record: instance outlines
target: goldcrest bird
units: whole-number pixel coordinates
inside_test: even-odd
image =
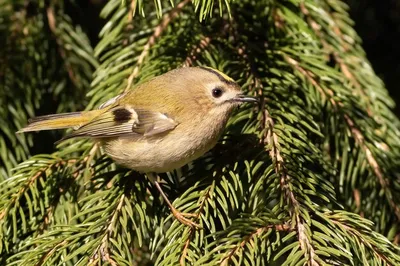
[[[257,102],[257,98],[243,95],[239,86],[233,79],[215,69],[207,67],[188,67],[173,70],[150,80],[125,93],[111,99],[100,106],[98,110],[48,115],[38,117],[30,119],[28,125],[19,132],[59,129],[73,127],[74,131],[61,140],[77,137],[89,137],[100,141],[105,151],[116,163],[146,174],[153,181],[176,218],[185,225],[198,226],[184,216],[191,216],[176,210],[170,202],[155,179],[155,174],[174,170],[196,159],[215,146],[234,108],[245,102]]]

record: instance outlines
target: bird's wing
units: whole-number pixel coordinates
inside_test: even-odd
[[[127,93],[128,92],[124,92],[124,93],[118,95],[112,98],[101,104],[98,108],[99,109],[103,109],[112,105],[116,104],[118,100],[119,100],[124,97]]]
[[[129,106],[117,106],[108,110],[96,117],[88,123],[83,125],[72,133],[64,138],[63,140],[75,137],[89,137],[100,138],[111,137],[126,136],[130,135],[135,136],[150,136],[162,133],[173,129],[179,124],[167,115],[162,113],[141,109],[134,108]]]

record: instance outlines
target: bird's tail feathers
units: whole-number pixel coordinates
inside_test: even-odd
[[[28,125],[18,131],[17,133],[21,133],[25,132],[46,130],[61,129],[73,127],[78,127],[90,121],[92,117],[91,115],[87,115],[91,112],[72,112],[70,113],[66,113],[46,115],[33,118],[28,120]]]

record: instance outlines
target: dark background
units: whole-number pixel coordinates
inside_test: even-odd
[[[355,29],[363,41],[363,46],[367,54],[367,56],[378,76],[384,81],[389,92],[396,102],[396,107],[395,112],[400,118],[400,92],[397,85],[397,78],[400,78],[400,49],[397,48],[400,44],[400,0],[383,0],[379,1],[373,0],[344,0],[350,7],[349,11],[351,17],[355,22]],[[102,20],[98,19],[98,15],[105,0],[88,0],[86,1],[78,1],[79,9],[79,17],[84,20],[90,20],[90,23],[84,23],[92,28],[86,29],[93,43],[97,43],[97,35],[102,26]]]
[[[350,16],[355,22],[355,29],[363,41],[363,46],[372,65],[377,75],[384,81],[389,92],[396,102],[396,114],[400,118],[400,91],[398,88],[398,78],[400,78],[400,14],[400,0],[383,0],[379,1],[365,0],[346,0],[350,7]]]

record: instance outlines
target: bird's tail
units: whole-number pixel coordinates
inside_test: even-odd
[[[18,131],[17,133],[21,133],[25,132],[46,130],[61,129],[65,128],[78,127],[89,122],[94,116],[96,111],[92,111],[88,112],[77,112],[56,114],[46,115],[33,118],[28,120],[28,125]]]

